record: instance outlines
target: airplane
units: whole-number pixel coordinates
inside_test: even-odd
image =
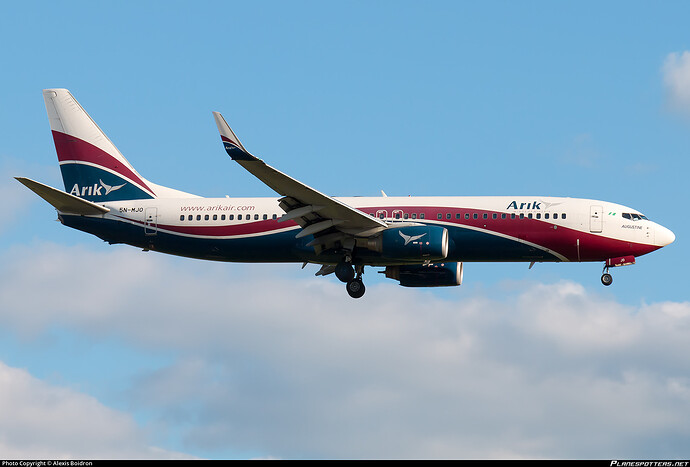
[[[45,89],[43,94],[65,189],[63,191],[24,177],[15,178],[56,208],[60,223],[94,235],[111,244],[123,243],[151,251],[207,260],[255,263],[313,263],[321,266],[316,276],[335,274],[353,298],[361,298],[366,291],[362,278],[365,266],[385,268],[379,272],[407,287],[459,286],[463,280],[464,262],[526,262],[531,269],[536,262],[604,262],[601,281],[607,287],[613,280],[608,268],[634,264],[636,258],[675,242],[674,233],[630,207],[598,200],[540,196],[436,197],[381,197],[330,197],[275,169],[248,152],[220,113],[212,112],[226,152],[237,163],[277,193],[279,198],[206,198],[159,185],[141,177],[67,89]]]

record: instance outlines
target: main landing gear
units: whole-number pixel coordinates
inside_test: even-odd
[[[361,298],[365,292],[365,287],[361,277],[363,273],[363,265],[353,265],[351,256],[348,255],[339,263],[335,266],[335,273],[339,280],[346,283],[346,289],[349,295],[353,298]]]
[[[609,266],[605,265],[603,271],[601,278],[601,281],[604,286],[609,286],[612,284],[613,280],[612,276],[609,272]]]
[[[347,282],[346,287],[348,294],[353,298],[360,298],[364,295],[365,291],[365,287],[361,278],[359,277]]]

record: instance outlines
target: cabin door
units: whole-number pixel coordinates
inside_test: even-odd
[[[590,206],[590,231],[593,233],[601,233],[603,229],[603,210],[602,206]]]
[[[144,224],[145,226],[145,236],[153,236],[157,234],[157,207],[147,207],[145,210]]]

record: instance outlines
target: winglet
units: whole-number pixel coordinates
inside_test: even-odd
[[[233,160],[253,161],[258,159],[250,154],[244,147],[228,124],[220,113],[214,111],[213,114],[226,151]]]

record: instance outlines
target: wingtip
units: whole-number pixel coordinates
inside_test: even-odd
[[[240,160],[251,161],[258,160],[257,158],[250,154],[242,144],[234,132],[230,127],[220,112],[213,111],[214,118],[224,146],[229,156],[234,160]]]

